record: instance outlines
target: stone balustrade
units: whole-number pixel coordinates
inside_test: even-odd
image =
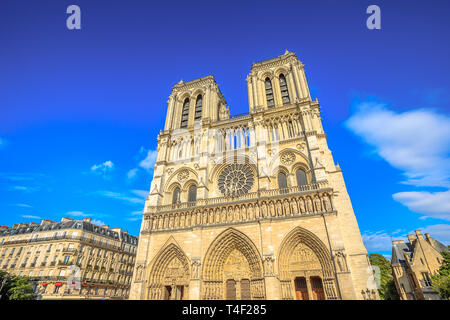
[[[223,197],[200,199],[194,202],[190,202],[158,206],[148,206],[144,216],[144,223],[142,232],[148,232],[190,228],[197,226],[215,225],[224,223],[243,222],[250,222],[263,219],[278,218],[287,218],[297,215],[307,215],[327,213],[334,211],[332,199],[333,193],[327,182],[321,182],[312,184],[281,189],[264,190],[235,197]]]

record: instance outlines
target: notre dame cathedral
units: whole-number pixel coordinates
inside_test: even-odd
[[[131,290],[129,299],[296,299],[300,300],[341,299],[378,299],[378,292],[368,287],[372,273],[366,249],[363,244],[357,222],[339,165],[334,162],[321,122],[319,101],[311,99],[303,65],[292,52],[287,51],[281,56],[253,64],[247,78],[249,113],[231,116],[227,103],[212,75],[186,82],[181,81],[173,87],[169,98],[164,130],[158,136],[157,157],[149,195],[146,200]]]

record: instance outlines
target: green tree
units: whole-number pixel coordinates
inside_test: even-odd
[[[18,276],[12,276],[5,272],[0,272],[0,290],[1,300],[31,300],[35,298],[32,283],[28,277]]]
[[[378,266],[380,269],[380,287],[378,290],[381,300],[399,300],[399,296],[396,288],[392,274],[392,270],[391,266],[390,261],[380,254],[369,254],[370,262],[372,266]]]
[[[443,258],[443,262],[439,270],[437,275],[431,275],[433,289],[439,293],[442,298],[449,299],[450,297],[450,252],[445,252],[445,251],[441,253]]]

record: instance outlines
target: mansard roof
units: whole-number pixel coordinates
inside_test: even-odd
[[[72,221],[51,222],[39,224],[27,225],[22,225],[18,227],[11,227],[4,230],[0,230],[0,236],[10,236],[22,234],[28,234],[48,231],[52,231],[68,229],[78,229],[86,231],[116,240],[125,242],[129,244],[137,245],[138,241],[137,237],[130,235],[126,232],[122,231],[119,232],[114,230],[96,225],[90,222],[85,221],[81,220],[70,220]]]

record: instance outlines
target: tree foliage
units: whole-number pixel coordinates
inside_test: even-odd
[[[369,255],[370,262],[372,266],[378,266],[380,269],[380,288],[378,288],[379,295],[382,300],[399,300],[399,296],[396,288],[392,274],[392,270],[391,266],[390,261],[380,254],[374,254]]]
[[[5,272],[0,271],[0,283],[1,291],[0,289],[1,300],[31,300],[35,298],[32,283],[28,277],[18,276],[11,276]]]
[[[445,252],[445,251],[441,253],[443,258],[443,262],[439,270],[437,275],[431,276],[433,289],[439,293],[442,298],[446,299],[450,299],[450,252]]]

